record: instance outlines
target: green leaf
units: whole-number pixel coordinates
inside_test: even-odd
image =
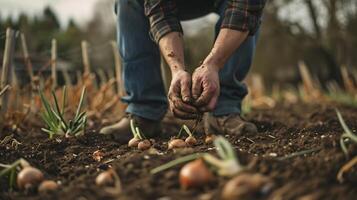
[[[65,113],[65,109],[67,98],[67,90],[65,85],[63,88],[62,102],[62,106],[61,113],[63,116]]]
[[[155,168],[150,171],[151,174],[155,174],[162,171],[166,170],[179,164],[183,163],[200,158],[205,154],[195,153],[197,154],[193,154],[185,156],[178,158],[160,166]]]
[[[132,134],[133,134],[134,138],[139,138],[138,134],[137,133],[135,128],[134,121],[133,119],[130,119],[130,126]]]
[[[14,186],[15,186],[16,174],[16,169],[12,169],[10,173],[9,180],[9,185],[12,190]]]
[[[77,118],[80,113],[81,110],[83,105],[83,102],[85,94],[86,89],[85,86],[82,90],[82,91],[78,107],[77,106],[77,110],[74,118]]]
[[[214,144],[216,146],[217,150],[217,152],[222,159],[224,160],[233,159],[237,159],[236,156],[235,151],[232,146],[228,141],[228,140],[221,136],[220,136],[215,139]]]
[[[42,102],[49,117],[51,121],[55,121],[56,119],[54,115],[53,114],[52,109],[51,111],[51,106],[49,102],[41,91],[40,92],[40,97]]]
[[[346,156],[348,156],[348,152],[344,139],[349,137],[345,134],[343,134],[340,139],[340,145],[342,150]]]
[[[190,130],[187,125],[183,124],[185,125],[182,126],[186,133],[190,136],[192,136],[192,132]]]
[[[56,111],[55,112],[52,108],[51,110],[52,110],[54,114],[57,118],[59,120],[63,123],[66,128],[67,128],[67,125],[65,120],[59,107],[58,101],[56,95],[54,91],[52,91],[52,93],[53,99],[54,97]]]

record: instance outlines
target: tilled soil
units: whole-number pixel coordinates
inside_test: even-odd
[[[146,151],[128,148],[127,145],[121,145],[97,134],[97,130],[88,131],[86,135],[78,138],[51,140],[37,128],[29,127],[15,134],[15,138],[22,143],[15,149],[9,144],[0,145],[0,163],[10,163],[22,157],[45,173],[46,178],[61,182],[61,186],[57,191],[44,194],[15,190],[9,193],[5,181],[1,179],[0,199],[68,199],[88,200],[97,199],[159,199],[163,200],[180,199],[219,199],[223,186],[229,179],[216,177],[214,181],[202,188],[185,190],[180,187],[178,176],[180,165],[155,175],[150,175],[149,171],[155,167],[188,153],[197,152],[214,152],[212,145],[203,144],[203,136],[199,136],[199,144],[193,148],[177,151],[167,150],[168,136],[157,139],[153,149]],[[274,186],[269,193],[265,193],[253,199],[285,200],[296,199],[304,200],[323,199],[357,199],[357,167],[353,168],[345,175],[345,183],[339,183],[336,178],[337,172],[348,160],[340,148],[339,141],[342,130],[335,112],[335,105],[307,105],[303,104],[287,105],[282,104],[271,110],[256,110],[249,114],[246,118],[258,126],[259,135],[227,136],[236,149],[240,160],[244,164],[250,166],[249,171],[263,174],[270,177],[274,182]],[[113,167],[121,179],[123,191],[120,195],[111,195],[95,185],[94,181],[96,176],[109,167]],[[341,112],[348,125],[354,132],[357,128],[357,108],[337,106]],[[103,161],[97,162],[92,157],[92,153],[98,149],[104,153]],[[349,145],[350,155],[356,155],[357,148]],[[301,154],[306,149],[307,153]]]

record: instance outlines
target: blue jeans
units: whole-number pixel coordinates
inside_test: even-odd
[[[149,31],[150,27],[148,19],[144,14],[143,0],[119,0],[116,7],[117,15],[117,34],[119,49],[122,59],[124,84],[128,95],[123,97],[122,101],[128,104],[126,112],[142,117],[153,120],[160,120],[166,113],[168,104],[166,95],[160,70],[160,53],[158,45],[152,41],[149,35]],[[240,113],[242,100],[247,94],[247,88],[245,84],[241,82],[249,71],[252,61],[258,36],[258,33],[253,36],[249,36],[233,54],[219,73],[221,90],[216,109],[211,113],[215,116],[220,116],[235,113]],[[221,16],[216,25],[216,37],[219,32],[223,14],[224,15],[225,1],[216,12]]]

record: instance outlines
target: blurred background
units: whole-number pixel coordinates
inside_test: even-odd
[[[300,80],[298,65],[299,61],[304,61],[314,76],[322,83],[333,81],[342,84],[340,67],[347,67],[350,72],[357,70],[357,7],[357,0],[269,0],[265,10],[260,36],[252,71],[262,75],[268,88],[277,83],[283,87],[297,84]],[[59,68],[76,69],[82,69],[81,41],[86,39],[89,43],[89,50],[91,66],[94,71],[104,69],[105,73],[112,73],[114,69],[114,59],[109,41],[115,40],[116,30],[116,18],[114,14],[114,0],[33,0],[29,1],[19,0],[0,0],[0,60],[2,60],[6,27],[11,27],[24,33],[35,70],[42,67],[50,60],[52,38],[56,38],[58,45],[58,62]],[[187,65],[191,68],[198,66],[200,61],[207,55],[214,41],[214,25],[219,17],[215,14],[210,14],[199,19],[182,22],[185,35],[185,53]],[[17,69],[25,68],[20,44],[18,42],[15,55],[15,64]]]

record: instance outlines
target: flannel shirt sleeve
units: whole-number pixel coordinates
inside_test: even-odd
[[[183,33],[183,32],[178,16],[178,10],[176,6],[176,0],[145,0],[145,15],[149,18],[150,26],[150,34],[154,41],[158,43],[161,38],[165,35],[171,32],[179,32]]]
[[[246,32],[244,31],[249,31],[249,35],[254,35],[258,28],[261,22],[261,16],[267,0],[228,0],[227,8],[226,8],[221,28],[226,28]]]

